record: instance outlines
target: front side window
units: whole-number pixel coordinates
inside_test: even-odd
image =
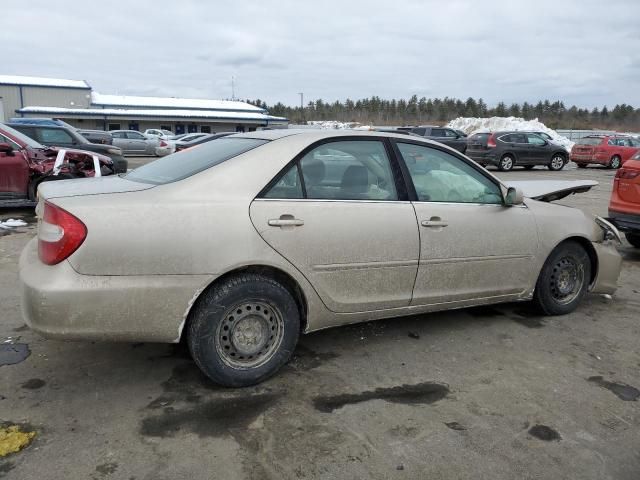
[[[448,153],[426,146],[403,143],[398,143],[398,148],[405,162],[414,185],[419,201],[434,202],[502,204],[502,197],[500,187],[464,161]]]
[[[431,136],[437,137],[441,137],[444,136],[444,132],[443,129],[438,128],[434,128],[432,129],[431,130]]]
[[[454,138],[458,138],[458,134],[452,130],[448,129],[445,129],[444,132],[445,136],[448,137]]]
[[[540,146],[545,145],[545,140],[535,134],[527,134],[527,137],[528,143],[533,145]]]
[[[15,142],[9,138],[1,134],[0,135],[0,143],[6,143],[10,145],[14,150],[19,150],[21,147]]]
[[[71,145],[73,142],[73,140],[69,134],[63,130],[53,129],[46,129],[46,128],[39,131],[40,136],[40,140],[43,144],[48,145]]]
[[[114,132],[113,134],[112,132],[112,137],[115,138],[125,138],[125,136],[124,132]]]
[[[146,139],[146,137],[140,133],[136,132],[127,132],[126,134],[128,139],[134,139],[139,140]]]

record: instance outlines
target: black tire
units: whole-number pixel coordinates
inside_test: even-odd
[[[523,167],[525,168],[523,169],[527,170],[531,170],[536,166],[534,165],[527,165]]]
[[[71,174],[63,173],[56,176],[51,175],[40,179],[32,180],[28,188],[28,196],[30,200],[35,201],[37,200],[37,190],[39,185],[44,182],[48,182],[62,180],[75,179],[73,178],[77,178]]]
[[[297,344],[300,330],[300,313],[294,297],[284,286],[271,278],[258,274],[248,273],[234,276],[208,290],[198,302],[190,316],[187,334],[187,341],[192,357],[200,369],[215,383],[229,387],[242,387],[259,383],[276,373],[290,358]]]
[[[563,169],[566,164],[566,157],[563,155],[559,153],[555,153],[552,157],[547,166],[549,170],[554,171],[558,171]]]
[[[498,169],[501,171],[508,171],[512,170],[515,163],[515,159],[512,155],[508,154],[502,156],[498,164]]]
[[[547,259],[541,271],[536,284],[533,300],[534,307],[546,315],[563,315],[574,311],[583,298],[587,291],[591,276],[591,264],[588,254],[580,244],[574,241],[566,241],[554,249]]]
[[[618,169],[620,168],[622,164],[621,157],[617,155],[614,155],[610,160],[608,164],[607,163],[607,168],[614,169]]]
[[[625,236],[627,240],[632,246],[636,248],[640,248],[640,234],[636,233],[626,233]]]
[[[577,163],[577,167],[580,168],[586,169],[588,165],[589,164]]]

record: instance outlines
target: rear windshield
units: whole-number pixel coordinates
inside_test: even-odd
[[[600,137],[585,137],[578,139],[575,144],[584,145],[600,145],[603,139]]]
[[[477,133],[479,134],[475,134],[470,137],[470,140],[478,141],[481,142],[486,141],[491,134],[489,133]]]
[[[266,140],[243,138],[221,138],[181,152],[163,157],[148,164],[138,168],[127,174],[124,178],[134,181],[159,185],[181,180],[239,155],[266,143]]]

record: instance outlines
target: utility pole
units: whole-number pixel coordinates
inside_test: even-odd
[[[305,121],[304,116],[304,94],[303,92],[299,92],[298,95],[300,95],[300,103],[301,113],[302,123],[304,124]]]

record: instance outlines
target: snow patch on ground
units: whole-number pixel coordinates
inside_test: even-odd
[[[520,131],[531,131],[544,132],[550,135],[555,143],[562,145],[569,152],[575,143],[565,137],[560,135],[554,130],[547,127],[541,122],[537,118],[532,120],[524,120],[523,118],[511,117],[492,117],[488,118],[458,117],[448,123],[448,127],[461,130],[468,134],[483,132],[490,132],[507,130]]]
[[[0,221],[0,228],[8,229],[11,228],[18,227],[27,226],[27,223],[25,221],[17,219],[8,219],[4,221]]]

